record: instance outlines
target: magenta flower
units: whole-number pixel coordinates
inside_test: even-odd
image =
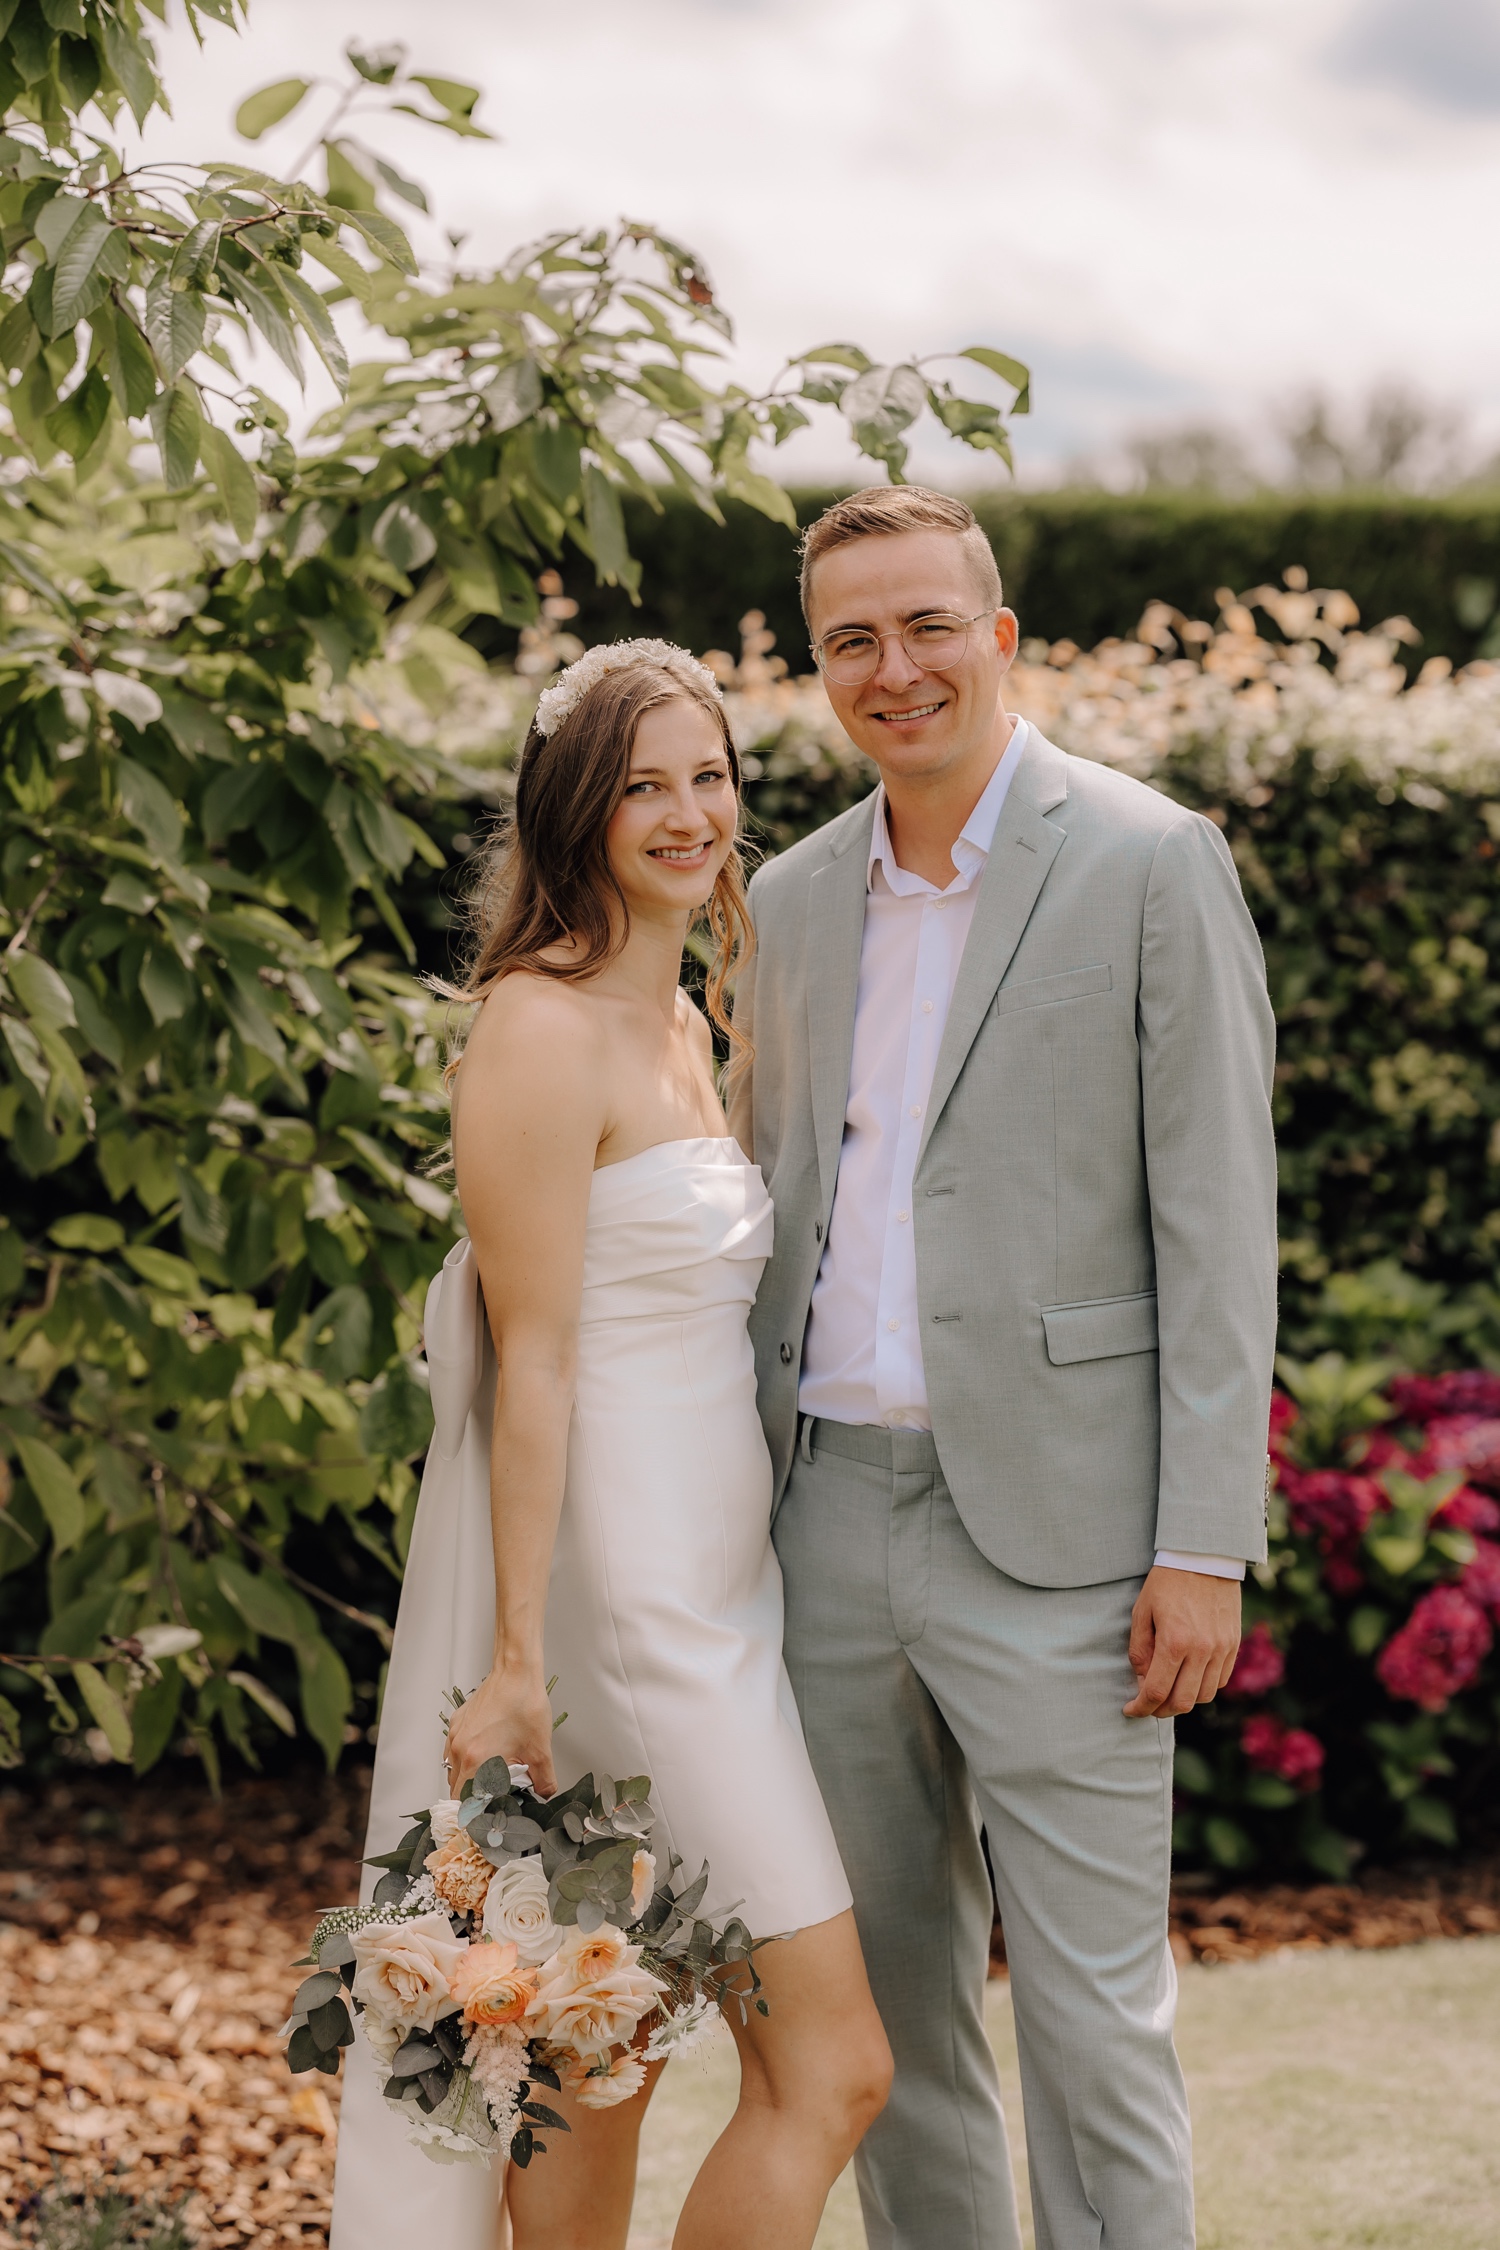
[[[1285,1393],[1275,1389],[1271,1396],[1268,1441],[1268,1451],[1276,1461],[1284,1459],[1286,1438],[1300,1417],[1300,1411],[1295,1402]]]
[[[1442,1507],[1436,1510],[1431,1520],[1436,1527],[1482,1534],[1500,1530],[1500,1504],[1495,1499],[1468,1486],[1458,1489]]]
[[[1477,1541],[1475,1557],[1464,1570],[1458,1582],[1460,1591],[1473,1603],[1500,1625],[1500,1546],[1489,1540],[1481,1539]]]
[[[1290,1728],[1271,1713],[1259,1713],[1247,1719],[1241,1734],[1241,1748],[1249,1763],[1308,1793],[1319,1787],[1325,1756],[1324,1746],[1314,1735],[1303,1729]]]
[[[1233,1670],[1223,1689],[1225,1695],[1250,1698],[1263,1696],[1282,1684],[1285,1674],[1285,1658],[1273,1638],[1268,1624],[1260,1621],[1242,1638]]]
[[[1473,1414],[1456,1414],[1431,1421],[1426,1429],[1424,1447],[1412,1464],[1412,1473],[1423,1478],[1456,1468],[1462,1470],[1470,1481],[1487,1486],[1500,1486],[1500,1419]]]
[[[1460,1584],[1446,1584],[1433,1588],[1418,1601],[1407,1621],[1382,1648],[1376,1662],[1377,1674],[1390,1694],[1434,1713],[1443,1710],[1452,1696],[1470,1684],[1477,1675],[1493,1641],[1492,1627],[1485,1611]]]
[[[1500,1376],[1485,1370],[1459,1370],[1433,1376],[1404,1376],[1393,1379],[1386,1393],[1401,1418],[1423,1424],[1434,1418],[1460,1414],[1500,1418]]]

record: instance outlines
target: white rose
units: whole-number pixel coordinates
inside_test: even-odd
[[[461,1801],[452,1798],[439,1801],[429,1808],[429,1817],[435,1849],[440,1849],[458,1829]]]
[[[485,1932],[498,1942],[515,1944],[521,1963],[535,1966],[552,1958],[563,1936],[553,1921],[548,1907],[548,1885],[538,1854],[506,1863],[491,1880],[485,1903],[483,1921]]]
[[[429,2030],[450,1995],[450,1980],[468,1946],[454,1939],[448,1914],[439,1912],[400,1921],[369,1923],[354,1933],[351,1940],[358,1965],[352,1987],[354,1996],[377,2022]]]

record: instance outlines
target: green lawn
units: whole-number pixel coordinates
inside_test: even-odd
[[[1270,1956],[1253,1964],[1184,1969],[1178,2040],[1192,2091],[1196,2135],[1200,2250],[1493,2250],[1500,2241],[1500,1938],[1478,1938],[1378,1952],[1313,1951]],[[707,2052],[670,2066],[648,2118],[631,2250],[669,2250],[673,2220],[692,2171],[733,2106],[737,2070],[726,2033]],[[1020,2101],[1007,1987],[990,1988],[990,2020],[1010,2118],[1019,2123]],[[818,2250],[864,2250],[852,2176],[837,2185],[818,2239]]]

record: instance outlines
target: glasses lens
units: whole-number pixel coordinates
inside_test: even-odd
[[[840,684],[859,684],[872,675],[879,661],[879,643],[872,634],[847,632],[829,635],[821,645],[822,665],[826,676]]]
[[[903,645],[913,662],[927,669],[940,670],[959,662],[965,652],[968,628],[964,620],[952,615],[933,615],[913,621],[903,632]]]

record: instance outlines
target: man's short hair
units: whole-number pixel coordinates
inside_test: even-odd
[[[800,546],[800,596],[805,619],[808,615],[811,574],[816,562],[835,549],[863,538],[897,535],[920,530],[938,530],[956,535],[963,547],[982,605],[998,608],[1004,603],[1001,579],[990,544],[971,507],[955,498],[915,485],[868,487],[835,502],[804,531]]]

